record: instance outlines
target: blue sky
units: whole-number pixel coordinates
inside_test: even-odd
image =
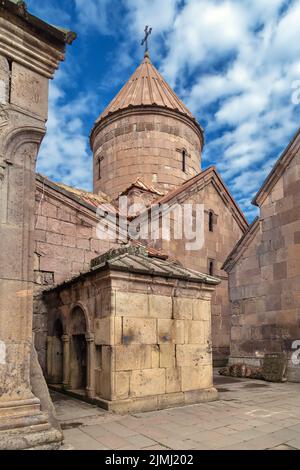
[[[153,26],[150,49],[152,61],[194,114],[205,130],[206,140],[202,166],[216,165],[232,193],[250,220],[256,215],[256,209],[251,204],[251,200],[281,153],[299,127],[300,104],[292,100],[293,87],[300,87],[300,0],[27,0],[29,11],[50,23],[70,28],[78,33],[78,38],[67,50],[66,61],[61,66],[50,86],[50,103],[47,135],[42,145],[38,161],[38,170],[55,180],[92,191],[92,158],[89,146],[89,134],[95,120],[129,77],[144,56],[140,45],[145,24]]]

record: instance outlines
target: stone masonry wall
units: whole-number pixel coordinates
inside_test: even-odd
[[[94,337],[95,351],[94,372],[95,388],[95,397],[110,403],[110,407],[116,412],[125,413],[129,411],[144,411],[196,402],[217,399],[216,391],[213,387],[212,374],[211,308],[210,300],[212,289],[207,286],[190,282],[188,286],[182,281],[125,273],[113,273],[109,276],[94,272],[57,292],[48,293],[49,325],[49,335],[53,334],[53,326],[58,318],[62,322],[64,334],[70,336],[70,325],[71,313],[77,305],[85,312],[87,335]],[[79,297],[81,304],[76,304]]]
[[[242,357],[258,358],[263,356],[265,352],[275,352],[286,351],[290,357],[292,351],[291,347],[294,340],[300,339],[300,224],[300,152],[298,151],[287,169],[268,196],[261,208],[260,218],[255,235],[248,247],[234,266],[230,273],[231,323],[231,359]],[[300,381],[300,370],[290,364],[288,377],[292,380]]]
[[[51,285],[57,284],[90,268],[90,260],[107,251],[116,245],[108,241],[99,240],[96,235],[96,228],[97,220],[94,212],[83,207],[55,191],[43,195],[43,188],[38,187],[36,193],[36,205],[35,246],[34,250],[35,262],[34,271],[36,288],[35,293],[33,330],[35,335],[35,344],[41,365],[45,372],[46,362],[47,316],[45,305],[41,299],[40,292]]]
[[[96,193],[100,190],[114,198],[125,189],[140,176],[146,184],[151,185],[165,192],[170,190],[199,173],[201,168],[201,141],[193,127],[174,115],[166,115],[153,111],[152,113],[144,114],[136,112],[132,115],[124,114],[116,120],[106,124],[98,133],[93,144],[94,162],[94,192]],[[182,170],[182,150],[186,149],[186,172]],[[98,159],[103,158],[101,165],[101,179],[99,179]]]
[[[204,204],[204,247],[195,251],[190,251],[186,249],[186,239],[176,241],[172,235],[170,241],[157,242],[156,247],[161,247],[163,251],[175,257],[186,267],[205,273],[209,273],[209,261],[212,260],[214,264],[214,275],[222,280],[221,284],[217,286],[212,298],[212,335],[213,341],[214,361],[216,365],[220,365],[224,364],[229,356],[230,342],[230,310],[228,290],[228,277],[226,272],[221,269],[226,258],[237,242],[242,237],[243,232],[233,216],[231,207],[227,206],[212,183],[208,183],[203,189],[196,192],[189,197],[185,199],[184,203],[197,204]],[[209,213],[211,210],[214,215],[213,219],[214,221],[213,232],[209,231]]]

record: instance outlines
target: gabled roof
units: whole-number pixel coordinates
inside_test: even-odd
[[[230,272],[236,263],[243,253],[248,247],[254,238],[256,234],[259,229],[259,217],[256,217],[247,230],[235,246],[228,256],[221,269],[227,271],[225,272]]]
[[[27,6],[25,0],[1,0],[0,7],[4,8],[20,18],[36,30],[46,35],[51,38],[64,44],[71,44],[77,37],[76,33],[66,29],[51,25],[31,14],[27,10]]]
[[[95,126],[107,117],[119,111],[131,108],[135,108],[149,106],[164,108],[177,112],[191,119],[202,132],[201,128],[192,114],[164,79],[155,67],[150,60],[149,56],[146,53],[142,62],[131,77],[115,97],[96,121]]]
[[[108,269],[117,271],[134,273],[162,277],[166,277],[172,279],[177,279],[196,283],[207,284],[213,286],[218,285],[221,281],[214,277],[184,267],[178,262],[149,256],[145,247],[128,245],[119,249],[113,249],[91,261],[91,269],[82,273],[81,274],[63,282],[63,283],[43,291],[45,293],[62,289],[81,279],[88,277],[91,273]]]
[[[128,194],[131,189],[135,189],[135,188],[145,192],[149,192],[158,196],[162,196],[165,194],[152,186],[150,186],[145,183],[138,177],[134,182],[118,195],[120,196]]]
[[[111,199],[106,194],[102,193],[96,194],[69,186],[62,183],[58,183],[53,181],[49,179],[45,176],[40,174],[36,174],[36,179],[38,183],[42,188],[46,186],[51,189],[58,192],[64,196],[67,197],[91,210],[96,213],[98,207],[101,206],[101,209],[108,212],[116,214],[118,211],[114,205]]]
[[[152,205],[161,204],[165,204],[175,202],[177,198],[183,199],[188,198],[191,192],[192,191],[201,189],[210,183],[213,183],[214,187],[226,204],[230,205],[234,218],[243,232],[248,228],[248,223],[242,211],[236,202],[214,166],[211,166],[184,183],[179,187],[171,191],[161,198],[154,201]]]
[[[252,202],[253,205],[260,207],[264,201],[270,193],[284,172],[295,155],[299,152],[300,148],[300,127],[278,160],[270,173],[266,179],[258,192]]]

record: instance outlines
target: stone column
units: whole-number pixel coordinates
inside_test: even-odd
[[[95,397],[95,352],[94,335],[90,333],[86,335],[87,347],[87,385],[86,390],[87,396],[91,398]]]
[[[0,257],[0,449],[22,449],[27,448],[54,449],[59,446],[62,438],[61,433],[50,425],[47,414],[42,412],[39,398],[33,395],[30,377],[30,366],[32,342],[34,227],[35,175],[37,153],[45,132],[48,107],[48,83],[64,54],[66,40],[58,30],[28,15],[24,2],[15,3],[4,1],[0,6]]]
[[[52,374],[52,370],[53,352],[53,338],[52,336],[48,336],[47,339],[47,379],[50,383],[51,382]]]
[[[70,367],[70,342],[69,337],[68,335],[64,335],[62,336],[63,346],[63,385],[64,389],[69,387]]]

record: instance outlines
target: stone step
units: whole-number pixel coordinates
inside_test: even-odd
[[[27,427],[38,425],[42,425],[46,424],[49,426],[48,422],[48,418],[46,414],[39,411],[33,415],[25,415],[1,417],[0,422],[0,432],[13,429],[17,429]]]

